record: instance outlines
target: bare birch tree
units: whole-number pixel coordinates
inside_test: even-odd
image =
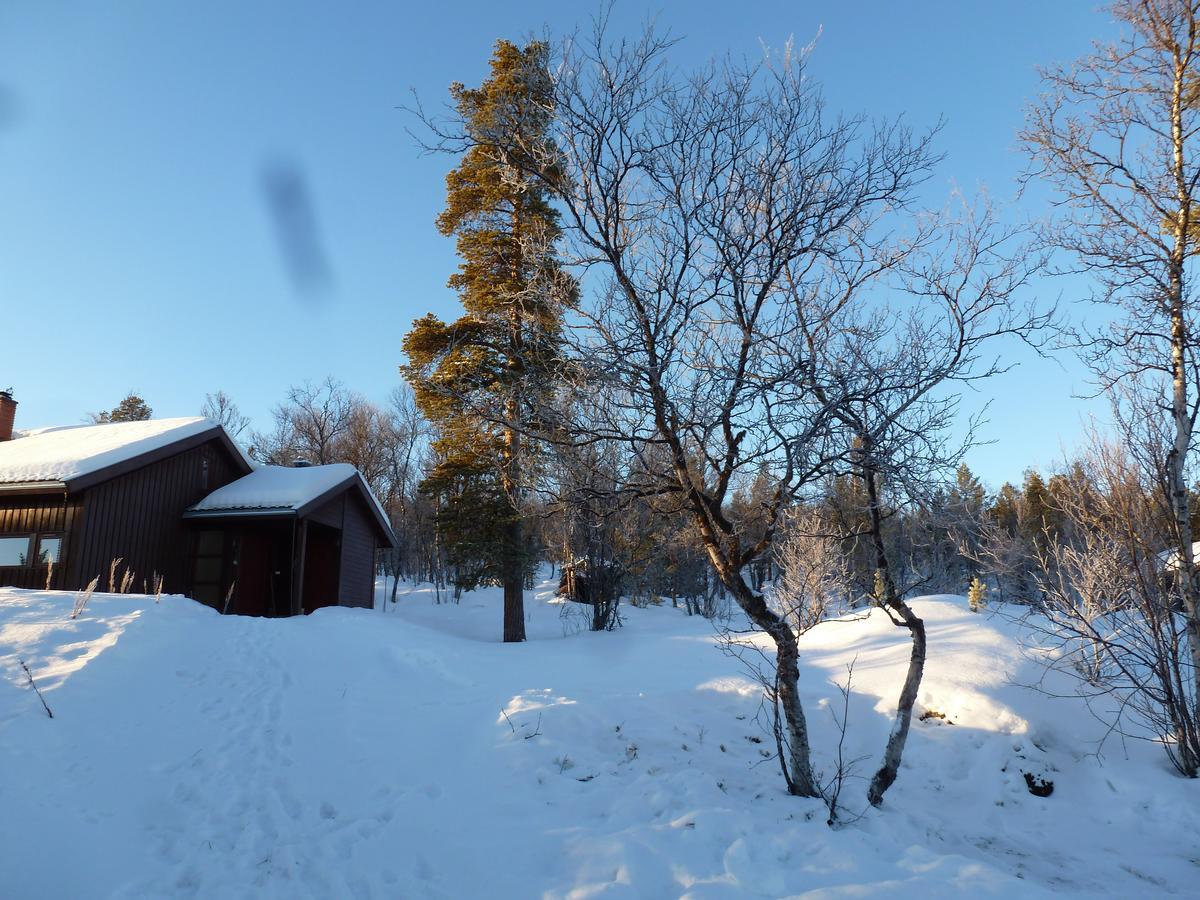
[[[1128,396],[1115,390],[1136,378],[1138,396],[1153,395],[1154,402],[1126,406],[1123,416],[1162,419],[1170,437],[1155,465],[1163,474],[1169,498],[1192,677],[1200,680],[1200,599],[1187,487],[1195,456],[1194,432],[1200,392],[1193,277],[1200,222],[1196,221],[1200,166],[1197,146],[1200,123],[1200,3],[1194,0],[1119,0],[1110,9],[1123,30],[1121,38],[1069,66],[1052,67],[1041,72],[1048,90],[1030,106],[1023,138],[1035,167],[1030,177],[1047,179],[1058,191],[1060,216],[1046,234],[1052,245],[1065,251],[1098,285],[1097,297],[1111,323],[1102,329],[1077,335],[1085,359],[1091,364],[1098,383],[1121,407]]]
[[[205,401],[199,414],[223,426],[232,439],[237,440],[250,424],[250,419],[241,413],[240,409],[224,391],[219,390],[214,394],[206,394]]]
[[[780,761],[789,793],[819,797],[800,692],[796,624],[757,589],[748,569],[770,551],[786,509],[831,472],[850,471],[866,481],[876,534],[880,533],[880,478],[911,484],[960,457],[939,444],[958,405],[938,389],[1000,371],[995,363],[979,363],[982,343],[1005,334],[1028,334],[1037,317],[1011,315],[1007,304],[1029,274],[1024,262],[1005,257],[1001,248],[1013,238],[989,216],[956,224],[954,243],[938,239],[944,222],[920,222],[903,211],[935,161],[928,134],[917,135],[903,125],[830,114],[806,68],[809,49],[788,48],[757,65],[715,64],[686,77],[671,70],[665,57],[671,42],[649,30],[637,41],[609,44],[602,20],[588,38],[568,41],[555,76],[553,145],[510,148],[508,156],[549,183],[563,209],[564,228],[593,295],[570,314],[566,336],[573,364],[563,377],[607,394],[602,417],[572,422],[568,402],[556,429],[576,442],[615,442],[629,449],[649,489],[670,500],[689,522],[718,578],[745,614],[775,647],[769,697],[781,712]],[[895,778],[924,662],[923,626],[891,579],[880,603],[913,636],[914,656],[901,690],[896,727],[869,795],[875,804]],[[759,485],[753,528],[731,511],[736,491],[756,480]],[[914,312],[897,311],[869,293],[886,279],[908,297]],[[886,554],[877,568],[888,576]]]
[[[780,571],[771,591],[771,600],[799,635],[804,633],[828,617],[849,608],[850,576],[840,540],[833,525],[818,511],[797,506],[786,514],[773,553]]]
[[[588,424],[594,438],[620,441],[639,457],[649,480],[674,497],[699,537],[713,569],[740,608],[774,642],[775,694],[784,716],[786,747],[780,761],[790,794],[820,797],[811,762],[808,731],[799,691],[798,648],[794,626],[747,582],[746,567],[771,548],[782,512],[799,492],[816,480],[837,448],[833,411],[843,399],[838,384],[822,382],[824,397],[812,388],[812,357],[801,339],[805,316],[824,313],[793,302],[789,283],[872,232],[881,216],[906,203],[932,162],[927,139],[900,125],[831,115],[806,70],[807,51],[788,50],[758,65],[715,64],[687,78],[671,73],[664,58],[670,42],[649,31],[637,42],[608,45],[602,23],[587,40],[569,42],[556,77],[555,116],[558,156],[546,162],[579,263],[593,270],[599,296],[570,323],[580,370],[604,381],[614,397],[607,422]],[[772,482],[763,524],[752,541],[730,518],[727,505],[736,486],[766,470]]]
[[[356,409],[363,400],[330,375],[318,384],[309,381],[289,387],[285,401],[274,409],[275,430],[270,433],[254,433],[251,453],[261,461],[278,465],[292,465],[299,459],[311,464],[322,465],[338,461],[337,445],[349,431]]]
[[[925,624],[903,597],[914,585],[898,584],[898,564],[885,538],[884,484],[895,502],[920,504],[950,479],[974,436],[975,420],[961,416],[957,388],[994,376],[1008,367],[987,350],[1000,337],[1036,343],[1054,316],[1020,297],[1043,260],[1031,251],[1020,229],[1001,225],[989,204],[972,207],[962,202],[959,209],[921,223],[910,240],[890,248],[875,262],[861,249],[825,266],[825,275],[809,289],[821,296],[817,304],[831,314],[814,320],[802,317],[805,343],[814,362],[811,389],[820,396],[829,396],[817,373],[836,385],[840,400],[831,410],[849,442],[844,455],[847,470],[861,482],[865,499],[866,535],[875,563],[873,601],[896,625],[910,632],[912,651],[883,760],[868,789],[868,801],[877,806],[898,773],[927,656]],[[798,302],[806,301],[798,284],[794,292]]]
[[[1200,698],[1197,694],[1185,618],[1179,614],[1186,586],[1177,552],[1161,550],[1172,523],[1170,496],[1160,462],[1164,449],[1163,434],[1123,432],[1118,442],[1096,438],[1077,465],[1087,478],[1070,481],[1059,500],[1073,536],[1070,540],[1047,540],[1040,552],[1038,581],[1044,598],[1041,614],[1028,618],[1040,640],[1049,641],[1054,665],[1079,679],[1079,689],[1097,714],[1122,735],[1152,740],[1162,745],[1178,772],[1194,778],[1200,768]]]

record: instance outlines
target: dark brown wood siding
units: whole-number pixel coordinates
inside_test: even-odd
[[[84,495],[84,516],[74,536],[72,558],[76,580],[85,583],[99,574],[101,590],[107,590],[112,560],[120,559],[117,580],[126,569],[133,573],[133,589],[140,591],[151,584],[155,574],[162,576],[164,592],[186,592],[189,587],[189,532],[181,517],[186,508],[218,488],[238,478],[241,474],[222,442],[215,439],[89,488]]]
[[[347,494],[344,490],[335,497],[316,509],[306,514],[305,518],[322,524],[341,529],[343,521],[343,512]]]
[[[338,528],[341,532],[338,592],[339,605],[369,608],[373,607],[376,526],[359,491],[349,486],[345,491],[306,515],[305,519]]]
[[[374,522],[361,496],[356,490],[344,495],[344,511],[342,534],[340,580],[340,603],[344,606],[371,608],[373,604],[376,536]]]
[[[71,564],[73,548],[70,535],[81,515],[81,499],[60,494],[45,494],[0,496],[0,536],[31,536],[31,552],[35,552],[37,535],[58,535],[64,538],[62,557],[53,575],[51,588],[75,588]],[[43,566],[0,567],[0,585],[31,588],[45,588],[47,568]]]

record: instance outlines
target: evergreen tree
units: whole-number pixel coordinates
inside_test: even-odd
[[[965,463],[958,467],[956,474],[956,481],[951,493],[951,502],[964,504],[973,513],[983,509],[986,493],[982,484]]]
[[[821,504],[823,517],[840,534],[842,551],[845,558],[851,582],[858,596],[855,601],[872,597],[876,566],[866,539],[870,524],[867,512],[868,499],[860,481],[847,475],[840,475],[826,479]]]
[[[1057,473],[1051,476],[1046,483],[1049,506],[1050,526],[1053,530],[1054,539],[1060,543],[1072,543],[1078,536],[1075,532],[1075,525],[1066,514],[1070,502],[1081,502],[1087,506],[1095,505],[1088,502],[1091,486],[1077,463],[1066,472]]]
[[[1042,477],[1034,468],[1026,472],[1022,495],[1021,526],[1026,538],[1036,547],[1046,547],[1048,542],[1056,539],[1061,529],[1061,515],[1053,496]]]
[[[1004,529],[1011,535],[1015,536],[1018,532],[1021,513],[1021,495],[1013,484],[1006,482],[998,491],[989,511],[989,516],[996,525]]]
[[[731,499],[729,515],[749,541],[756,542],[762,539],[769,525],[769,515],[777,482],[772,476],[766,465],[760,467],[749,484],[742,489],[736,491]],[[762,590],[765,583],[774,579],[774,560],[771,554],[765,554],[754,561],[750,568],[751,582],[755,590]]]
[[[545,155],[551,118],[548,46],[538,41],[522,47],[500,40],[492,56],[490,77],[477,90],[454,84],[451,91],[469,146],[458,167],[447,175],[448,202],[436,225],[443,234],[454,237],[462,262],[448,284],[459,293],[465,314],[449,324],[430,314],[417,321],[403,343],[409,362],[404,368],[420,408],[435,428],[434,446],[442,457],[428,479],[431,490],[456,484],[439,519],[450,556],[475,559],[474,579],[504,584],[504,641],[524,641],[523,590],[527,560],[522,517],[522,490],[529,474],[531,455],[522,438],[536,423],[537,411],[552,389],[551,376],[558,358],[562,308],[575,297],[574,282],[562,272],[554,250],[561,228],[541,181],[528,177],[528,159]]]
[[[154,412],[137,393],[131,391],[118,405],[111,410],[92,414],[92,418],[95,423],[124,422],[149,420]]]

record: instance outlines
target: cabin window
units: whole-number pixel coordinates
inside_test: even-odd
[[[37,560],[37,565],[59,564],[61,557],[63,538],[59,535],[46,534],[40,536],[38,541]]]
[[[0,567],[23,567],[28,565],[31,538],[28,534],[19,536],[0,536]]]

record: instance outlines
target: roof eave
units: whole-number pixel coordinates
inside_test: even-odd
[[[357,470],[343,479],[320,494],[297,507],[297,513],[302,517],[306,516],[346,490],[350,483],[357,480]]]
[[[61,481],[27,481],[25,482],[10,482],[0,483],[0,494],[47,494],[68,493],[68,487],[66,483]]]
[[[190,509],[184,513],[184,518],[192,519],[209,518],[273,517],[292,516],[303,519],[332,499],[352,488],[356,488],[388,547],[394,549],[398,547],[398,540],[393,529],[360,473],[355,469],[352,473],[305,503],[292,507],[254,508],[234,508],[203,510]]]
[[[297,509],[290,507],[265,507],[263,508],[235,508],[198,510],[192,509],[186,510],[183,514],[183,519],[213,519],[236,518],[270,518],[297,517]]]
[[[390,523],[383,514],[379,504],[359,471],[355,468],[353,473],[337,484],[298,508],[297,513],[302,517],[319,508],[335,496],[352,486],[356,487],[384,539],[390,549],[397,549],[398,541]]]

